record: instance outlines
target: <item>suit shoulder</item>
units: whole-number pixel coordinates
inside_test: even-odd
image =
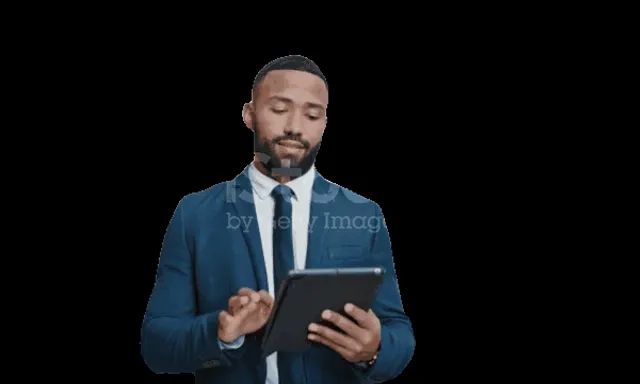
[[[372,209],[377,210],[381,210],[378,204],[372,200],[365,197],[349,189],[329,181],[331,185],[339,190],[339,196],[354,204],[359,204],[363,208],[368,210]]]
[[[229,181],[216,184],[203,190],[191,193],[184,196],[180,201],[178,205],[184,213],[192,213],[204,207],[208,208],[222,203],[226,195],[226,192]]]

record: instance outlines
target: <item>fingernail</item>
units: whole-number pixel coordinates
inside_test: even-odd
[[[350,303],[349,303],[345,305],[345,311],[347,312],[351,312],[353,309],[353,305]]]
[[[318,326],[315,324],[310,324],[308,328],[309,330],[314,332],[317,331],[318,331]]]
[[[327,320],[329,320],[331,317],[331,312],[329,310],[325,310],[322,314],[322,317]]]

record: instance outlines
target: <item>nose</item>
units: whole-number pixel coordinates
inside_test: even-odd
[[[290,135],[300,135],[301,133],[303,121],[303,114],[300,110],[295,110],[290,116],[288,120],[284,130],[285,134]]]

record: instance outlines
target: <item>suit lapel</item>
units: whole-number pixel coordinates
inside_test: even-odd
[[[324,251],[324,241],[327,231],[325,223],[330,213],[330,207],[339,191],[339,187],[330,183],[317,172],[313,186],[313,190],[310,209],[309,230],[307,252],[306,268],[317,268],[321,267]]]
[[[242,232],[252,260],[253,268],[257,283],[258,289],[268,290],[268,285],[265,265],[256,212],[253,197],[253,192],[248,172],[249,166],[244,171],[233,180],[228,183],[226,194],[227,201],[232,202],[238,216],[243,222]]]
[[[253,192],[248,173],[249,166],[242,173],[228,183],[226,193],[226,200],[232,203],[238,216],[244,221],[242,233],[251,258],[258,288],[268,290],[267,276],[253,196]],[[329,182],[316,172],[312,190],[313,190],[310,208],[309,229],[308,238],[306,268],[317,268],[321,267],[324,251],[324,242],[327,232],[326,222],[330,213],[330,208],[339,192],[339,187]]]

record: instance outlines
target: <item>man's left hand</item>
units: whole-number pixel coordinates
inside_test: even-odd
[[[371,360],[378,352],[381,340],[381,325],[380,321],[374,313],[370,310],[368,312],[352,304],[345,304],[345,312],[353,318],[355,322],[335,312],[326,309],[322,314],[323,319],[330,321],[347,334],[343,334],[327,327],[313,323],[309,325],[309,333],[308,338],[313,341],[318,342],[325,345],[339,353],[343,358],[352,363],[367,362]]]

